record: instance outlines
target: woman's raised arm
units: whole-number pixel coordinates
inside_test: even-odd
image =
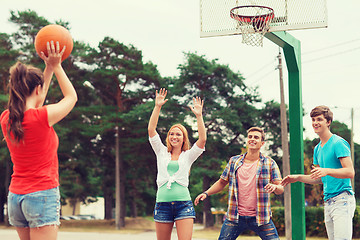
[[[167,90],[163,88],[159,90],[159,93],[156,89],[156,92],[155,105],[150,118],[148,126],[148,131],[149,137],[152,137],[156,135],[157,134],[156,129],[158,122],[159,117],[161,108],[168,100],[169,99],[165,99],[165,98],[167,94]]]

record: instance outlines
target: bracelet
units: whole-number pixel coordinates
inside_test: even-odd
[[[205,194],[208,198],[209,196],[207,192],[203,192],[203,194]]]

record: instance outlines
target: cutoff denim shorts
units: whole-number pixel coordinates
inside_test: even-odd
[[[178,220],[184,219],[191,218],[195,219],[195,212],[192,201],[175,201],[171,202],[157,202],[155,205],[154,214],[154,218],[155,222],[166,223],[171,223]]]
[[[9,192],[8,197],[8,209],[9,221],[12,226],[19,227],[28,227],[33,228],[45,226],[50,225],[60,225],[60,195],[59,188],[58,187],[47,190],[34,192],[27,194],[16,194]]]

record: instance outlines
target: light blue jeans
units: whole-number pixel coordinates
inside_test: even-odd
[[[33,228],[45,226],[50,225],[60,225],[60,197],[59,188],[58,187],[47,190],[40,191],[27,194],[16,194],[9,192],[8,197],[8,206],[9,220],[10,224],[16,227],[28,227]]]
[[[355,201],[355,197],[348,192],[345,191],[340,194],[334,197],[327,200],[324,204],[324,217],[326,229],[327,231],[328,239],[333,240],[352,240],[352,234],[353,226],[352,222],[356,206]]]

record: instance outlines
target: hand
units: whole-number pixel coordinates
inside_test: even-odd
[[[165,104],[168,100],[169,99],[165,99],[165,98],[167,94],[167,90],[163,88],[162,87],[159,91],[159,94],[157,90],[156,91],[155,105],[160,107]]]
[[[193,98],[193,106],[189,106],[189,107],[193,113],[197,116],[201,116],[202,115],[202,111],[204,102],[200,97],[195,97],[197,98]]]
[[[314,167],[313,165],[313,169],[311,171],[310,178],[313,179],[320,179],[322,177],[326,177],[324,176],[328,175],[327,170],[326,168]]]
[[[277,191],[277,185],[270,183],[269,183],[263,188],[265,189],[267,193],[273,193],[276,189]]]
[[[47,42],[47,48],[48,56],[45,55],[44,52],[41,52],[41,56],[40,56],[44,61],[47,66],[53,67],[61,64],[61,59],[64,52],[66,48],[66,46],[65,45],[61,51],[60,50],[60,46],[58,40],[56,43],[56,48],[53,41],[49,42]]]
[[[289,175],[287,176],[282,180],[280,184],[285,187],[286,185],[290,183],[294,183],[298,181],[297,178],[297,176],[295,175]]]
[[[207,195],[204,193],[202,193],[198,195],[194,201],[195,206],[197,206],[200,200],[203,201],[207,198]]]

